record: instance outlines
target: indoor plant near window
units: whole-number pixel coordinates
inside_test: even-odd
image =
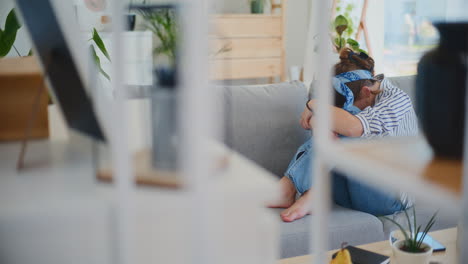
[[[413,218],[412,220],[408,212],[409,209],[403,210],[405,214],[409,231],[396,221],[387,217],[382,217],[391,222],[397,226],[404,237],[395,241],[392,245],[392,250],[397,264],[428,264],[433,251],[432,246],[423,242],[425,237],[432,227],[434,225],[437,212],[432,216],[424,228],[421,225],[417,226],[415,207],[412,205]]]

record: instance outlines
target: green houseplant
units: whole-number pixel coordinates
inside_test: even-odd
[[[399,223],[393,219],[384,216],[383,218],[397,226],[403,237],[394,242],[392,246],[395,257],[399,264],[427,264],[432,253],[432,247],[424,242],[424,238],[433,226],[438,212],[434,213],[428,222],[424,227],[422,225],[418,225],[417,222],[415,210],[415,206],[412,206],[413,219],[411,219],[407,209],[403,210],[407,222],[408,230],[406,229]]]
[[[367,52],[360,48],[360,44],[355,39],[348,37],[353,31],[348,30],[351,28],[350,23],[351,20],[349,20],[343,15],[338,15],[335,19],[333,23],[334,32],[333,33],[333,44],[335,49],[339,54],[342,49],[346,48],[350,48],[356,52],[363,52],[367,54]]]
[[[162,61],[167,61],[167,65],[160,65],[155,69],[155,73],[158,79],[160,84],[164,85],[173,86],[175,83],[175,69],[177,57],[177,48],[179,31],[179,27],[175,10],[171,8],[162,8],[155,10],[146,10],[142,9],[138,11],[144,20],[146,28],[153,32],[153,34],[158,38],[159,43],[153,50],[153,55]]]
[[[93,42],[96,46],[109,61],[111,61],[110,56],[101,37],[95,28],[93,28],[92,35],[92,37],[88,40]],[[89,50],[90,48],[91,54],[92,56],[96,66],[101,74],[108,80],[110,80],[110,76],[104,71],[101,65],[101,61],[95,50],[94,45],[91,44]]]
[[[10,51],[12,47],[21,58],[20,54],[14,45],[16,38],[17,33],[21,26],[16,16],[14,9],[12,9],[8,14],[5,22],[4,29],[0,28],[0,57],[5,57]]]

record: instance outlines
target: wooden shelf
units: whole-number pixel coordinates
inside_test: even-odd
[[[408,137],[369,141],[351,140],[345,140],[324,151],[322,148],[322,153],[330,164],[334,164],[338,170],[342,170],[356,178],[376,185],[382,188],[402,191],[423,199],[431,200],[445,204],[453,209],[459,205],[462,188],[462,161],[434,158],[430,148],[422,137]]]

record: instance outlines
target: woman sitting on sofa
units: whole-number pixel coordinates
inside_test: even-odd
[[[411,101],[408,95],[386,79],[373,77],[374,60],[363,53],[358,54],[346,48],[340,54],[340,62],[334,66],[335,76],[333,80],[333,86],[335,90],[335,106],[331,108],[333,132],[336,137],[352,137],[369,138],[391,136],[405,136],[418,134],[417,119]],[[310,175],[313,171],[311,167],[311,160],[313,153],[313,140],[311,139],[299,147],[280,183],[282,192],[281,199],[270,206],[277,208],[288,208],[281,212],[282,221],[290,222],[301,218],[311,212],[311,201],[310,197],[313,190]],[[375,189],[367,185],[346,177],[336,172],[332,172],[333,178],[333,199],[335,203],[341,206],[375,215],[386,215],[391,214],[402,209],[401,204],[406,204],[406,198],[404,194],[386,193]],[[313,130],[314,126],[314,117],[313,112],[316,106],[316,99],[311,99],[307,103],[301,117],[300,124],[304,129]],[[296,193],[301,195],[299,199],[295,201]]]

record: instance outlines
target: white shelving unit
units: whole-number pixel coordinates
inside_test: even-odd
[[[316,113],[317,126],[314,142],[316,142],[317,154],[314,162],[314,187],[313,208],[315,216],[312,226],[311,240],[315,242],[312,251],[314,255],[313,263],[328,263],[326,257],[327,234],[325,228],[330,211],[331,198],[330,193],[330,173],[326,168],[335,167],[340,170],[346,171],[348,176],[383,189],[404,192],[417,199],[424,200],[433,204],[435,208],[442,207],[455,215],[461,217],[459,228],[461,232],[459,254],[460,264],[468,258],[468,253],[465,249],[468,241],[468,184],[463,184],[468,178],[468,170],[464,168],[468,161],[466,154],[463,162],[437,159],[433,158],[430,148],[422,136],[405,138],[397,138],[368,141],[353,140],[336,142],[330,139],[330,114],[328,105],[332,104],[330,80],[331,73],[328,69],[332,66],[328,49],[321,49],[315,64],[319,70],[318,74],[321,85],[317,92],[318,106]],[[319,23],[329,20],[331,7],[326,1],[313,1],[312,14],[320,36],[328,36],[328,23]],[[319,45],[323,47],[330,44],[328,38],[321,38]],[[465,129],[465,138],[468,138],[468,129]],[[468,153],[468,144],[465,144],[465,153]]]

